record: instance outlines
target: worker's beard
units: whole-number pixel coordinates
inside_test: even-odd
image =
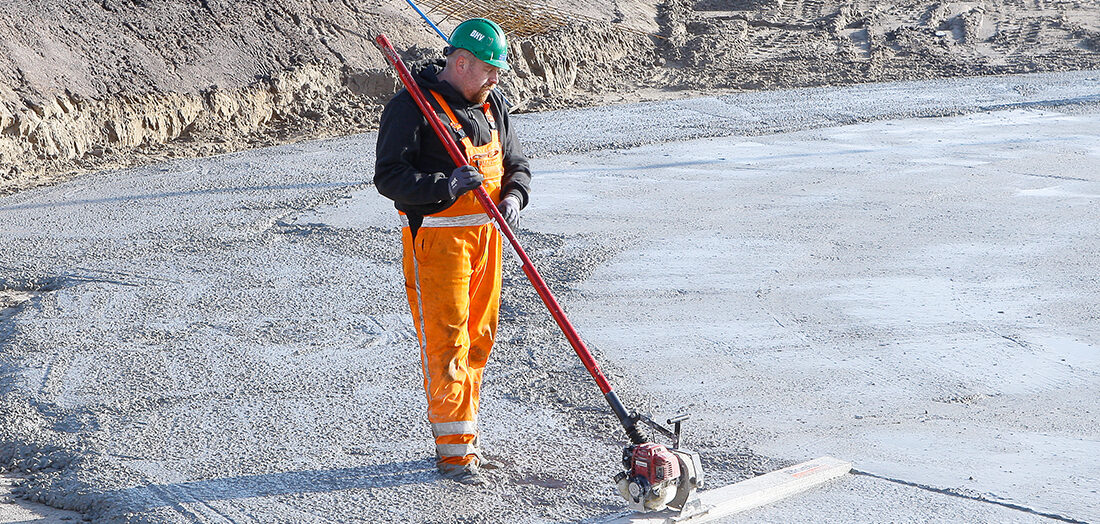
[[[488,98],[489,94],[495,86],[493,85],[485,85],[480,88],[471,98],[471,102],[475,104],[484,104]]]

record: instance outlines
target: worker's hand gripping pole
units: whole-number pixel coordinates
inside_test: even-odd
[[[494,220],[521,260],[523,270],[577,354],[593,378],[623,426],[632,443],[641,444],[646,441],[637,427],[638,416],[628,413],[612,389],[609,383],[544,281],[518,242],[514,234],[487,193],[481,186],[474,190],[476,197],[488,215]],[[445,147],[456,167],[469,164],[449,132],[427,100],[407,68],[385,35],[381,34],[375,39],[385,58],[393,65],[406,89],[411,95]]]

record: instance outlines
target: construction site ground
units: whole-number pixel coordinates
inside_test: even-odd
[[[396,91],[396,79],[372,42],[375,35],[386,33],[406,60],[440,57],[444,42],[403,0],[330,1],[326,0],[137,0],[24,0],[0,13],[0,194],[65,179],[76,174],[373,131],[382,105]],[[425,0],[418,2],[447,34],[466,16],[490,16],[509,32],[510,71],[500,86],[517,113],[707,95],[726,90],[753,91],[894,81],[1100,69],[1100,0],[760,0],[488,0],[484,2]]]
[[[1100,284],[1100,71],[1083,71],[750,92],[516,116],[536,177],[519,237],[628,406],[663,418],[686,409],[685,442],[701,453],[711,486],[721,486],[825,454],[854,462],[854,474],[790,499],[729,519],[733,522],[1100,522]],[[484,386],[480,423],[486,448],[507,465],[483,488],[442,481],[435,473],[415,340],[401,276],[398,221],[392,206],[371,185],[375,134],[369,133],[96,173],[0,197],[0,337],[0,462],[20,478],[10,496],[75,511],[93,522],[599,522],[623,514],[612,481],[625,439],[594,385],[511,257],[506,258],[501,327]]]

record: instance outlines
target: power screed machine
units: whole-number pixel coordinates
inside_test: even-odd
[[[704,477],[699,456],[696,452],[680,447],[680,425],[687,415],[679,415],[666,422],[675,427],[671,430],[645,416],[626,410],[575,329],[530,260],[485,190],[479,187],[474,190],[476,198],[514,249],[522,263],[522,269],[601,391],[626,432],[631,444],[624,449],[622,459],[623,470],[614,476],[619,492],[629,503],[631,509],[644,512],[662,510],[668,507],[679,509],[683,517],[701,510],[698,489],[703,488]],[[393,65],[406,89],[411,95],[458,167],[469,163],[445,126],[430,105],[409,71],[385,35],[379,35],[375,40],[387,60]],[[643,435],[639,424],[646,424],[672,441],[670,446],[652,442]]]

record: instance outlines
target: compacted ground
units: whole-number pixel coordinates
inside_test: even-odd
[[[1095,255],[1096,74],[1100,64],[1100,4],[1094,0],[869,1],[793,0],[553,0],[545,2],[419,2],[446,32],[463,16],[491,16],[509,30],[513,68],[501,82],[540,172],[523,240],[633,408],[665,414],[689,407],[697,416],[687,426],[716,486],[826,452],[855,461],[861,476],[746,517],[754,521],[961,521],[1098,520],[1097,482]],[[11,5],[0,14],[0,366],[0,464],[17,506],[0,494],[0,521],[28,519],[38,500],[103,522],[495,521],[600,520],[622,509],[609,485],[622,439],[593,387],[516,267],[509,266],[501,337],[486,393],[486,439],[510,462],[489,491],[438,483],[428,459],[390,208],[370,187],[374,130],[382,104],[400,87],[370,39],[385,32],[408,61],[438,57],[443,43],[404,2],[33,0]],[[1061,75],[989,76],[1070,71]]]
[[[534,161],[537,185],[519,237],[629,406],[660,418],[687,409],[686,441],[701,453],[711,486],[717,487],[826,453],[855,463],[856,475],[733,520],[783,522],[895,521],[1084,522],[1100,520],[1096,489],[1100,371],[1096,280],[1100,73],[1091,71],[770,91],[524,115],[517,118]],[[77,511],[94,522],[156,522],[603,521],[624,511],[611,483],[625,439],[593,384],[512,259],[507,259],[501,328],[483,391],[483,439],[506,464],[485,489],[456,485],[435,474],[415,343],[400,276],[398,228],[393,209],[372,187],[373,133],[82,176],[0,198],[0,337],[0,462],[23,477],[15,495]]]

